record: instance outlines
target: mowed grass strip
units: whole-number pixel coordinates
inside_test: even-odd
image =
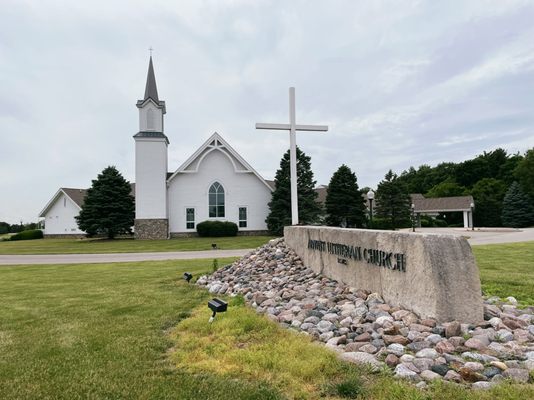
[[[217,244],[218,248],[223,250],[256,248],[264,244],[274,237],[270,236],[237,236],[233,237],[207,238],[203,237],[181,238],[166,240],[151,240],[117,239],[113,240],[99,239],[42,239],[23,241],[0,241],[0,254],[84,254],[107,253],[161,252],[182,251],[196,251],[212,249],[212,244]]]
[[[32,266],[0,267],[0,399],[7,399],[168,399],[326,399],[349,398],[374,399],[534,399],[534,385],[501,385],[488,391],[476,391],[441,383],[432,383],[428,389],[420,390],[410,384],[394,379],[390,371],[375,373],[339,362],[333,353],[299,333],[283,329],[244,305],[241,298],[230,299],[229,312],[218,315],[213,325],[207,322],[210,315],[205,303],[211,296],[206,291],[187,284],[181,278],[184,271],[192,272],[196,277],[211,270],[213,260],[174,261],[56,266]],[[488,257],[496,257],[494,253],[476,255],[483,270]],[[521,296],[512,287],[505,295]],[[232,260],[221,259],[220,266]],[[514,267],[513,257],[507,265]],[[516,277],[523,281],[524,274]]]
[[[513,296],[523,305],[534,305],[534,242],[517,243],[473,246],[473,250],[479,267],[482,286],[483,291],[485,295],[491,295],[505,298],[509,296]]]
[[[260,381],[231,380],[209,373],[197,375],[173,368],[167,357],[167,351],[172,345],[167,330],[189,315],[192,309],[206,302],[209,296],[207,292],[186,284],[181,278],[184,271],[189,271],[196,275],[211,270],[212,260],[182,260],[174,262],[129,263],[61,266],[21,266],[0,268],[0,296],[2,303],[0,310],[0,399],[7,399],[222,399],[281,399],[279,392]],[[219,266],[232,260],[220,259]]]
[[[252,309],[245,306],[242,298],[238,297],[229,300],[228,312],[217,314],[215,321],[211,324],[206,323],[212,313],[205,307],[197,308],[191,317],[180,322],[171,335],[175,345],[170,357],[176,367],[192,373],[203,373],[216,374],[227,379],[245,379],[250,382],[261,381],[266,382],[291,399],[341,398],[344,393],[354,397],[362,392],[363,388],[360,377],[362,370],[338,360],[336,354],[317,342],[313,342],[309,336],[293,331],[281,329],[279,325],[258,314]]]

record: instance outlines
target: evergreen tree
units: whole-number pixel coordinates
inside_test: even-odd
[[[527,151],[523,159],[519,161],[517,166],[515,169],[514,174],[517,180],[521,185],[522,189],[530,196],[532,202],[534,203],[534,148]]]
[[[331,226],[362,227],[365,221],[365,201],[358,187],[356,175],[347,165],[342,165],[333,175],[329,184],[325,203],[326,211],[326,224]]]
[[[508,190],[504,198],[503,203],[502,220],[503,226],[518,228],[527,227],[534,224],[534,208],[530,202],[530,198],[522,189],[518,182],[514,182]]]
[[[266,219],[267,227],[274,235],[282,235],[284,226],[291,225],[291,201],[290,178],[290,155],[288,150],[281,159],[280,166],[275,175],[275,189],[272,194],[271,202],[269,204],[270,212]],[[297,147],[297,177],[299,220],[299,224],[312,224],[317,222],[321,209],[320,205],[316,202],[317,194],[314,189],[316,183],[313,179],[313,173],[311,169],[311,158],[308,156]]]
[[[394,229],[408,223],[410,219],[410,209],[411,203],[410,198],[403,183],[399,179],[390,169],[384,178],[378,185],[376,192],[376,216],[385,219],[390,227]]]
[[[502,226],[501,215],[502,213],[503,199],[506,192],[506,186],[503,181],[491,178],[484,178],[477,182],[473,188],[471,193],[475,202],[474,219],[475,226],[482,227],[497,227]]]
[[[117,234],[127,233],[131,233],[131,228],[134,224],[135,212],[134,198],[131,194],[131,187],[129,182],[124,179],[117,169],[113,166],[109,166],[98,175],[97,179],[92,181],[92,187],[88,190],[80,213],[76,218],[79,228],[84,231],[90,236],[98,234],[105,234],[109,239],[113,239]]]

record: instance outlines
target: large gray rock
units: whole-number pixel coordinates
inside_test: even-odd
[[[454,320],[471,323],[483,320],[483,306],[479,274],[470,246],[465,238],[449,235],[445,235],[352,229],[311,226],[289,226],[284,229],[285,243],[300,256],[305,264],[317,272],[357,288],[366,289],[380,294],[385,301],[392,305],[412,310],[424,318],[434,318],[441,322]],[[339,258],[346,260],[346,264],[338,263]]]

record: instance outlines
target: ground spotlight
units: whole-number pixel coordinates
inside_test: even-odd
[[[218,248],[216,243],[213,243],[211,244],[212,250],[217,250]]]
[[[187,281],[189,283],[193,276],[191,273],[185,272],[183,275],[183,279]]]
[[[219,312],[226,312],[227,310],[227,302],[217,298],[215,298],[209,301],[208,302],[208,306],[213,312],[213,313],[209,320],[209,323],[213,322],[214,319],[218,311]]]

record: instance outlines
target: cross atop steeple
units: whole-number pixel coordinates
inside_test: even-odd
[[[153,49],[151,45],[148,50],[149,50],[150,54],[150,57],[152,57],[152,53],[154,49]]]
[[[144,100],[146,100],[150,98],[157,103],[159,103],[159,101],[156,83],[154,71],[153,67],[152,56],[150,56],[149,66],[148,71],[145,91]]]

